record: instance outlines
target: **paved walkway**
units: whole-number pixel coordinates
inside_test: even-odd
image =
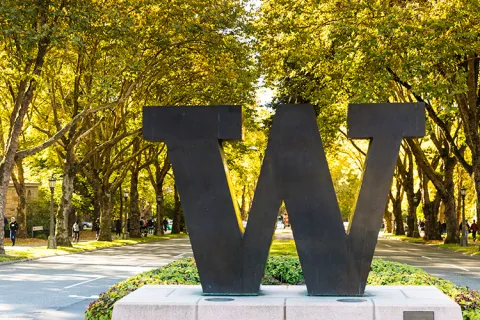
[[[399,240],[387,239],[380,236],[375,251],[375,257],[390,261],[403,263],[421,268],[431,274],[453,282],[458,285],[467,286],[473,289],[480,290],[480,256],[472,256],[437,247],[432,245],[417,244],[405,242]],[[275,239],[281,240],[294,239],[290,229],[275,232]]]
[[[114,247],[86,253],[42,258],[37,260],[6,265],[0,265],[0,319],[50,319],[55,320],[84,319],[84,313],[89,304],[96,299],[100,293],[105,291],[111,286],[116,283],[141,272],[160,267],[182,257],[191,255],[190,241],[186,236],[162,241],[139,244],[132,246]]]
[[[383,259],[403,263],[421,268],[431,274],[453,282],[458,285],[468,286],[473,289],[480,290],[480,256],[472,256],[460,253],[430,245],[419,244],[415,244],[397,240],[390,240],[383,238],[379,238],[375,253],[375,257]]]

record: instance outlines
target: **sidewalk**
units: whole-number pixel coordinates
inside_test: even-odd
[[[47,247],[48,241],[40,239],[17,239],[17,244],[14,246],[8,245],[12,243],[7,238],[5,242],[5,248],[7,255],[0,255],[0,264],[11,263],[30,260],[50,256],[66,255],[76,253],[80,253],[98,250],[106,248],[133,245],[140,243],[161,241],[169,238],[181,236],[186,234],[175,235],[169,233],[162,236],[149,235],[146,237],[124,240],[116,236],[113,237],[113,241],[95,241],[95,235],[93,232],[89,236],[86,231],[83,238],[79,243],[75,243],[72,247],[62,247],[60,246],[56,249],[48,249]]]
[[[274,235],[274,239],[277,240],[293,240],[293,235],[291,227],[288,227],[284,229],[276,229]]]

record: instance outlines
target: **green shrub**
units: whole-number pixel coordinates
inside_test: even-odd
[[[273,285],[288,284],[295,285],[304,283],[304,278],[302,270],[300,264],[299,259],[295,257],[283,256],[275,256],[277,257],[272,257],[267,260],[264,277],[261,284],[268,284]]]
[[[458,303],[462,308],[463,320],[480,320],[480,296],[478,292],[464,287],[456,286],[452,282],[432,276],[420,269],[403,264],[375,259],[372,263],[371,271],[367,283],[369,285],[430,285],[435,286]],[[146,284],[182,285],[193,284],[201,284],[195,262],[192,258],[186,258],[171,263],[161,268],[142,273],[114,285],[106,292],[101,294],[98,300],[91,303],[86,313],[86,320],[106,320],[111,319],[114,303],[123,297]],[[275,256],[269,258],[266,265],[265,273],[262,283],[274,285],[291,284],[304,284],[304,278],[298,258],[290,256]]]

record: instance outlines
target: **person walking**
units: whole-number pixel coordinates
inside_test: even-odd
[[[93,226],[93,228],[96,233],[96,239],[97,241],[99,237],[100,227],[100,222],[98,218],[97,218]]]
[[[475,243],[476,240],[476,235],[478,231],[478,227],[475,220],[473,220],[473,222],[470,227],[472,234],[472,238]]]
[[[80,228],[77,221],[76,220],[72,228],[73,232],[73,243],[77,243],[79,242],[79,238]]]
[[[164,232],[167,232],[168,228],[168,223],[169,225],[167,218],[164,218],[163,223]]]
[[[116,235],[120,237],[121,233],[121,222],[118,218],[115,222],[115,225]]]
[[[12,217],[9,225],[10,231],[10,238],[12,242],[12,246],[15,246],[16,236],[16,232],[17,232],[19,228],[18,223],[14,220],[16,220],[15,217]]]

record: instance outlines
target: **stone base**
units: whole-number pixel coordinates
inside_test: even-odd
[[[113,320],[169,319],[196,320],[248,320],[252,319],[267,320],[346,320],[350,319],[359,320],[462,320],[460,307],[435,287],[420,286],[416,287],[398,286],[384,286],[378,287],[368,286],[364,297],[314,297],[308,296],[305,286],[262,286],[260,296],[239,296],[225,297],[202,296],[201,286],[170,286],[148,285],[137,290],[115,303],[113,313]]]

